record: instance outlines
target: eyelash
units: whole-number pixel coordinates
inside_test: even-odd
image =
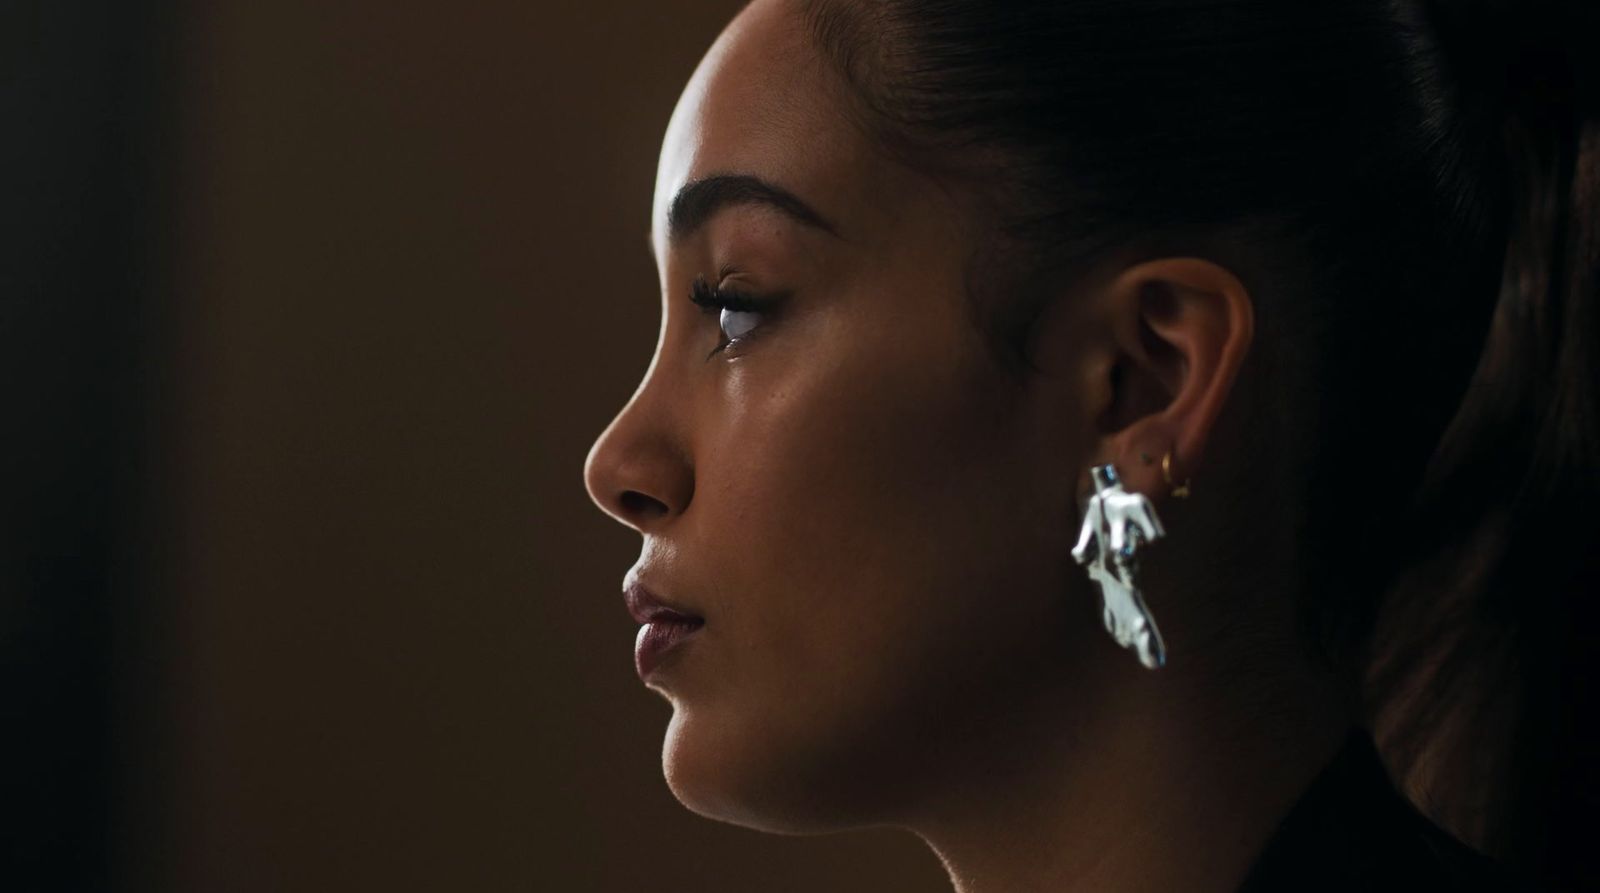
[[[745,293],[731,288],[711,286],[703,277],[697,277],[691,286],[690,301],[700,307],[707,315],[725,310],[736,312],[765,313],[764,303]],[[731,339],[723,336],[719,344],[706,356],[707,360],[731,346],[739,344],[754,336],[746,335]]]

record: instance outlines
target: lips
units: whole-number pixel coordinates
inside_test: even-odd
[[[703,618],[688,611],[669,604],[640,583],[635,582],[627,585],[624,590],[624,598],[630,615],[637,623],[648,623],[660,620],[689,621],[704,623]]]
[[[625,587],[624,596],[628,611],[635,621],[642,624],[635,641],[635,668],[642,681],[646,680],[671,650],[690,637],[704,625],[704,619],[685,610],[670,605],[641,584],[634,582]]]

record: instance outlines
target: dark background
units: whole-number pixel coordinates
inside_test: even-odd
[[[736,2],[474,3],[8,0],[0,4],[0,226],[0,487],[0,887],[9,890],[937,890],[947,886],[936,862],[913,837],[885,831],[804,839],[763,835],[697,818],[674,801],[660,776],[659,747],[670,708],[635,678],[620,583],[640,540],[590,505],[580,478],[586,449],[635,388],[654,346],[659,298],[644,239],[658,141],[682,84]]]

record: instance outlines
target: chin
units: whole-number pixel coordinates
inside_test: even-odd
[[[851,792],[837,782],[838,775],[824,770],[784,735],[784,747],[762,739],[751,730],[715,717],[695,717],[678,708],[668,726],[663,744],[662,765],[665,780],[674,797],[687,809],[706,818],[759,831],[783,834],[822,834],[865,825],[841,798]]]

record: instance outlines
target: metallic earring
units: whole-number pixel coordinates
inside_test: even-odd
[[[1183,499],[1190,497],[1190,479],[1186,478],[1181,484],[1174,485],[1171,475],[1171,461],[1173,453],[1170,449],[1162,459],[1162,470],[1164,482],[1171,488],[1171,495],[1175,498]]]
[[[1163,640],[1137,586],[1137,552],[1140,546],[1163,536],[1164,531],[1151,503],[1144,495],[1124,490],[1114,466],[1108,464],[1090,468],[1095,491],[1089,497],[1079,538],[1071,553],[1079,565],[1087,565],[1088,577],[1099,585],[1102,594],[1103,622],[1120,646],[1134,648],[1145,668],[1155,669],[1164,665],[1166,656]]]

